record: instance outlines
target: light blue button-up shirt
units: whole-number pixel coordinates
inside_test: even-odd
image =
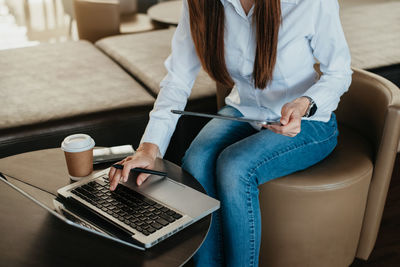
[[[246,16],[239,0],[221,0],[225,13],[225,59],[228,71],[233,79],[235,86],[225,100],[226,104],[235,107],[246,117],[263,120],[278,120],[281,115],[281,109],[283,105],[301,96],[309,96],[315,101],[318,108],[316,114],[310,118],[302,118],[327,122],[332,112],[336,109],[341,96],[348,88],[351,82],[350,55],[339,18],[339,6],[337,0],[281,0],[282,22],[279,32],[277,58],[272,81],[262,90],[255,88],[252,77],[256,45],[255,26],[252,22],[254,6]],[[161,89],[150,115],[150,119],[141,141],[157,144],[163,156],[164,155],[180,115],[171,114],[170,109],[184,109],[196,77],[201,67],[191,36],[187,1],[184,0],[182,16],[172,40],[172,52],[165,62],[168,73],[160,84]],[[320,64],[320,68],[323,74],[319,80],[313,66],[317,60]],[[254,124],[255,129],[260,127]]]

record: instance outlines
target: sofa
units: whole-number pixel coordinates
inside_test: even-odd
[[[163,63],[170,51],[169,43],[173,33],[173,29],[128,36],[127,47],[131,47],[133,52],[130,59],[143,67],[134,71],[126,63],[117,61],[115,54],[107,56],[104,52],[108,39],[96,46],[86,41],[69,42],[57,44],[45,44],[37,46],[0,51],[0,96],[2,100],[2,107],[0,111],[0,158],[11,155],[34,150],[60,146],[61,142],[65,136],[75,133],[86,133],[92,136],[98,146],[108,146],[130,144],[137,147],[148,120],[148,115],[152,107],[158,91],[158,84],[165,75]],[[188,118],[181,118],[165,158],[178,163],[190,141],[207,121],[206,119],[195,120]],[[197,79],[186,109],[207,112],[216,112],[215,85],[204,72]],[[99,47],[103,44],[104,51]],[[154,42],[155,35],[158,41]],[[126,53],[130,53],[127,48]]]

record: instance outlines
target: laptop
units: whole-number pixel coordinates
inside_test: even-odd
[[[10,183],[5,179],[0,179],[36,203],[67,224],[141,250],[152,247],[163,240],[215,211],[220,207],[219,201],[187,186],[177,182],[167,177],[152,175],[139,187],[135,183],[135,179],[131,176],[127,183],[121,182],[113,193],[109,189],[108,174],[109,168],[97,173],[92,177],[85,178],[79,181],[61,188],[57,191],[58,196],[54,201],[55,210],[51,209]]]

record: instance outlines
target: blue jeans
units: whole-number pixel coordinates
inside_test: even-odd
[[[310,121],[302,120],[301,131],[296,137],[289,137],[274,133],[269,130],[257,131],[247,123],[215,119],[211,120],[200,132],[184,155],[182,167],[196,178],[202,185],[209,195],[220,200],[221,208],[213,214],[211,227],[206,239],[193,258],[197,266],[258,266],[259,251],[261,239],[261,217],[258,196],[259,192],[258,186],[275,178],[281,177],[297,171],[305,169],[317,163],[329,155],[336,145],[338,133],[335,115],[333,113],[329,122]],[[238,110],[230,106],[225,106],[218,113],[231,116],[243,116]]]

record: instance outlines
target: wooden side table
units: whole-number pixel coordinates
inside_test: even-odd
[[[182,0],[178,0],[176,1],[172,1],[162,2],[155,5],[154,5],[148,9],[147,13],[150,18],[155,21],[159,23],[170,25],[174,25],[174,26],[178,25],[179,20],[182,12]]]

